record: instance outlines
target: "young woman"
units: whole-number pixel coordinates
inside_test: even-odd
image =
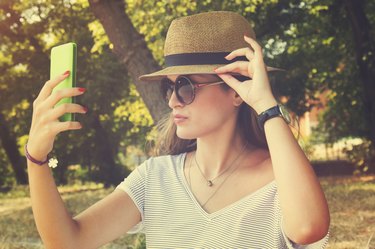
[[[85,91],[76,88],[63,90],[51,95],[52,89],[70,74],[65,74],[46,83],[34,103],[33,119],[27,146],[31,197],[35,220],[40,234],[47,248],[96,248],[130,231],[146,233],[146,243],[148,248],[324,248],[327,243],[330,216],[324,194],[308,160],[299,146],[288,126],[286,114],[281,111],[272,93],[267,74],[272,68],[265,66],[261,48],[255,40],[255,34],[246,19],[233,12],[219,11],[198,14],[177,19],[172,22],[167,34],[164,53],[167,67],[160,71],[141,76],[142,80],[160,80],[171,111],[169,117],[163,121],[157,148],[158,156],[148,159],[127,177],[111,194],[73,219],[65,208],[46,163],[39,167],[34,161],[43,160],[52,149],[55,136],[62,131],[80,129],[80,124],[76,122],[58,122],[58,117],[67,112],[86,113],[85,108],[75,104],[69,104],[53,109],[54,104],[64,97],[81,95]]]

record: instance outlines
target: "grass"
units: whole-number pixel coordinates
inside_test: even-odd
[[[375,176],[367,176],[363,177],[324,177],[320,179],[328,200],[331,214],[330,242],[327,249],[348,249],[352,248],[361,249],[365,249],[375,248],[375,236],[369,241],[375,230]],[[43,248],[33,220],[27,188],[17,188],[9,194],[0,194],[0,249],[36,249]],[[110,193],[114,189],[105,189],[100,185],[92,184],[81,186],[77,185],[73,186],[66,186],[59,188],[68,209],[75,215]],[[144,240],[144,236],[134,235],[126,235],[101,248],[107,249],[126,248],[143,248]]]
[[[14,191],[15,198],[9,193],[0,195],[0,249],[40,249],[45,247],[43,247],[34,223],[30,202],[30,198],[28,196],[28,189],[24,187],[17,187]],[[61,194],[67,207],[72,214],[77,214],[104,197],[110,193],[113,189],[104,189],[102,185],[92,184],[88,184],[83,186],[76,185],[72,186],[65,186],[59,187],[59,191]],[[124,236],[103,247],[105,249],[130,248],[139,248],[139,245],[143,238],[138,235],[133,235],[131,236]]]
[[[355,249],[375,248],[375,176],[366,176],[362,177],[333,177],[321,178],[321,182],[327,198],[330,209],[331,217],[330,240],[327,248],[336,249],[357,248]]]

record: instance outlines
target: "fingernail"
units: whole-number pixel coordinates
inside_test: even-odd
[[[68,70],[66,71],[65,71],[63,75],[65,76],[70,74],[70,71]]]
[[[85,92],[86,90],[86,88],[78,88],[78,91],[81,92]]]
[[[87,113],[88,112],[88,108],[87,107],[83,107],[84,112]]]

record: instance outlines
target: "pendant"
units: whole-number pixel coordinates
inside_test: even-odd
[[[209,187],[213,186],[213,184],[211,180],[209,180],[208,179],[207,184]]]

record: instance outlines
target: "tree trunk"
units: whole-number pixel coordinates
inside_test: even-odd
[[[114,52],[119,58],[124,67],[128,72],[130,76],[133,80],[154,121],[158,122],[167,111],[167,106],[162,99],[159,84],[154,82],[152,83],[142,83],[137,79],[140,75],[149,73],[160,69],[160,65],[155,61],[151,52],[148,48],[143,36],[138,33],[133,26],[129,18],[125,12],[125,5],[123,0],[89,0],[90,7],[94,14],[99,19],[105,30],[105,31],[114,47]]]
[[[351,23],[354,40],[356,59],[359,69],[360,77],[363,85],[364,97],[364,104],[366,116],[370,131],[370,140],[375,148],[375,75],[375,43],[374,39],[371,35],[371,26],[364,12],[364,1],[360,0],[345,0],[345,8]]]
[[[35,55],[37,55],[41,65],[48,64],[46,63],[50,60],[43,50],[43,48],[36,38],[29,35],[22,29],[21,15],[19,11],[18,11],[13,8],[14,3],[10,2],[3,1],[0,5],[0,9],[3,9],[6,13],[10,13],[10,18],[9,22],[10,24],[14,23],[18,25],[19,29],[13,30],[11,25],[1,25],[1,31],[2,35],[9,38],[13,42],[22,42],[28,40],[30,44],[34,47],[35,51]],[[1,126],[0,131],[0,140],[13,169],[17,183],[20,184],[28,184],[28,180],[27,175],[25,170],[26,166],[26,160],[21,156],[19,152],[16,138],[17,137],[8,127],[5,119],[1,112],[1,107],[0,109],[0,122]],[[25,63],[18,58],[12,58],[13,62],[13,66],[20,63]],[[6,73],[6,68],[4,68],[3,72]],[[6,109],[7,111],[7,107],[1,106]]]
[[[6,123],[6,121],[2,113],[0,111],[0,122],[1,126],[0,133],[0,140],[4,149],[13,169],[17,183],[20,184],[27,184],[28,182],[26,173],[24,169],[26,168],[26,161],[20,154],[18,148],[17,141],[15,140],[16,136],[12,136],[8,127]]]
[[[115,167],[118,167],[114,159],[116,156],[117,150],[116,152],[111,143],[108,138],[109,138],[107,132],[100,122],[99,116],[94,114],[91,124],[94,129],[96,130],[96,134],[95,138],[94,138],[97,144],[95,150],[97,154],[92,156],[96,157],[96,161],[100,163],[99,167],[106,169],[104,170],[100,170],[100,176],[98,180],[104,183],[106,187],[114,184],[118,184],[122,180],[122,176],[118,174],[118,169]]]

